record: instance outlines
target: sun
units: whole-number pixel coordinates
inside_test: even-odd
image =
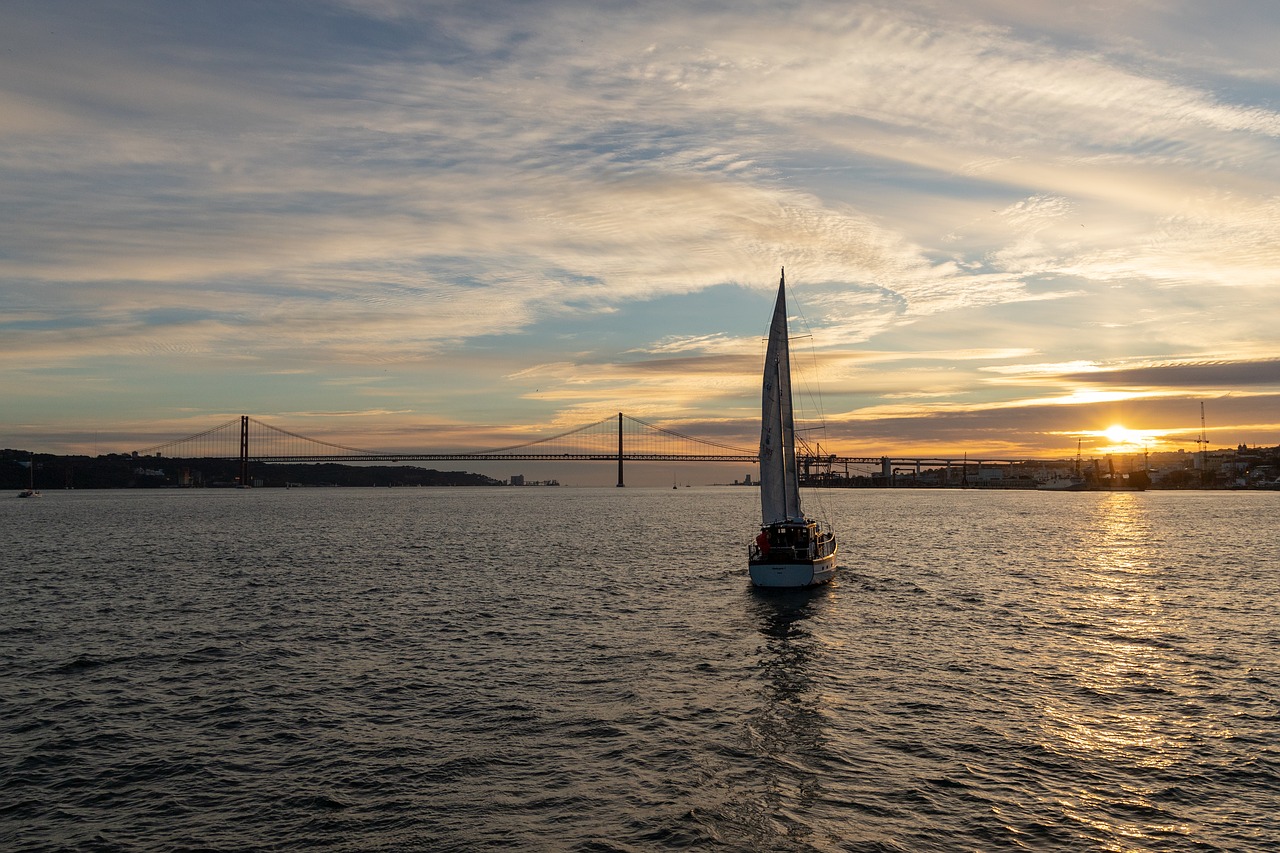
[[[1142,443],[1146,437],[1144,432],[1129,429],[1119,424],[1109,426],[1102,434],[1115,446],[1126,445],[1137,445]]]

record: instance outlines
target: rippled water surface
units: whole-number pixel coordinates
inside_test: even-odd
[[[747,488],[677,490],[529,488],[48,493],[43,500],[0,502],[0,848],[16,850],[655,850],[1267,850],[1280,846],[1280,564],[1276,493],[1040,493],[840,491],[806,495],[807,508],[828,514],[842,541],[841,575],[829,588],[769,595],[748,588],[744,550],[755,532],[756,496]]]

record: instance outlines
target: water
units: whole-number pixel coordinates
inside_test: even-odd
[[[1136,493],[824,492],[805,499],[828,514],[843,542],[842,576],[817,592],[760,594],[748,588],[744,562],[757,511],[751,489],[636,490],[527,488],[47,493],[43,501],[0,501],[0,848],[16,850],[655,850],[1260,850],[1280,848],[1280,634],[1275,493]]]

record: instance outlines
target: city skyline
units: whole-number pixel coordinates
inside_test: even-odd
[[[247,3],[53,2],[11,4],[0,50],[0,298],[2,444],[48,453],[128,452],[247,414],[329,441],[378,450],[491,449],[623,412],[697,436],[749,447],[758,424],[761,344],[781,266],[792,289],[799,386],[820,400],[824,445],[844,454],[973,454],[1027,456],[1198,448],[1203,402],[1210,446],[1280,444],[1280,344],[1277,340],[1280,198],[1280,69],[1272,58],[1280,11],[1265,2],[1059,4],[973,0],[959,3],[609,4],[558,2],[475,5],[394,0]]]

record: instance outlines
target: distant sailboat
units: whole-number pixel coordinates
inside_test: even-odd
[[[29,487],[18,493],[17,497],[22,498],[38,498],[42,496],[39,490],[35,489],[34,478],[35,465],[34,454],[28,464],[29,472]]]
[[[833,533],[823,530],[817,522],[804,516],[800,506],[798,470],[796,460],[784,270],[781,277],[769,334],[763,376],[760,458],[762,530],[749,550],[749,576],[755,586],[800,588],[829,582],[835,574],[837,547]]]

